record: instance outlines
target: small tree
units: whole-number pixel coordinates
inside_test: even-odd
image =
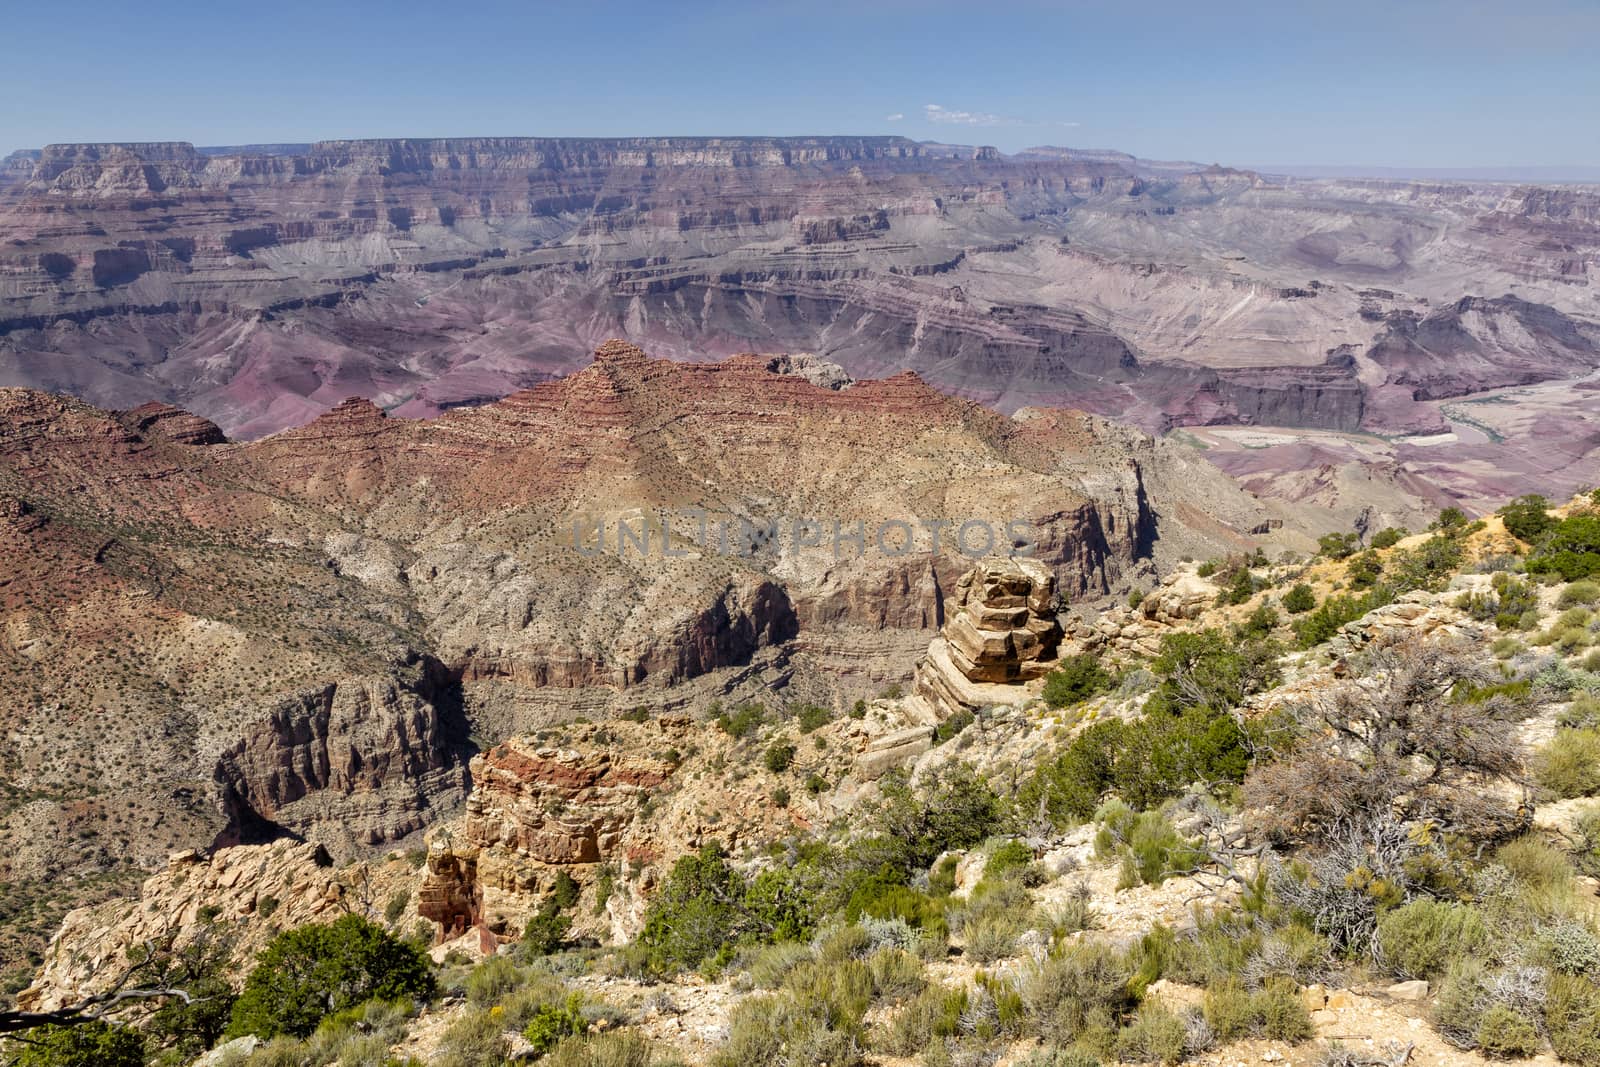
[[[920,790],[913,788],[903,771],[891,771],[879,781],[881,801],[873,816],[871,829],[889,844],[894,854],[889,861],[906,875],[927,868],[940,853],[948,849],[969,847],[983,841],[1000,827],[1004,817],[1004,806],[992,786],[967,763],[959,762],[942,766],[928,775]]]
[[[697,968],[707,963],[730,959],[738,941],[753,929],[752,917],[742,902],[747,888],[741,875],[728,865],[720,844],[712,841],[696,853],[679,858],[662,888],[651,901],[638,942],[645,952],[645,963],[652,972],[663,974]]]
[[[1109,686],[1112,681],[1111,675],[1102,668],[1096,658],[1089,654],[1079,654],[1063,660],[1060,666],[1047,676],[1042,693],[1043,700],[1052,708],[1061,708],[1083,701]]]
[[[1319,550],[1320,554],[1334,560],[1342,560],[1353,554],[1359,547],[1359,541],[1356,535],[1352,533],[1330,533],[1319,538]]]
[[[1518,692],[1492,686],[1499,679],[1471,656],[1468,646],[1412,639],[1377,644],[1352,665],[1351,678],[1293,709],[1296,735],[1275,760],[1259,762],[1245,780],[1245,797],[1258,826],[1278,839],[1314,838],[1340,822],[1396,814],[1405,821],[1433,821],[1446,830],[1482,837],[1505,832],[1514,822],[1510,805],[1485,783],[1504,778],[1520,781],[1523,769],[1513,727],[1524,711]]]
[[[1249,600],[1256,592],[1256,585],[1254,577],[1248,566],[1239,568],[1228,588],[1219,595],[1219,603],[1223,604],[1234,605],[1242,604]]]
[[[1243,640],[1258,640],[1268,637],[1279,624],[1280,618],[1277,612],[1269,603],[1264,601],[1252,613],[1243,625],[1235,628],[1234,635]]]
[[[1116,756],[1127,728],[1119,719],[1108,719],[1095,723],[1074,737],[1055,758],[1039,763],[1033,775],[1022,784],[1016,799],[1018,815],[1029,827],[1042,835],[1052,828],[1059,829],[1089,817],[1098,807],[1102,795],[1112,783]]]
[[[1316,605],[1316,597],[1310,585],[1304,583],[1300,583],[1291,588],[1283,599],[1283,605],[1286,611],[1292,614],[1301,614],[1313,610]]]
[[[1403,528],[1387,527],[1372,535],[1370,544],[1373,549],[1387,549],[1394,546],[1407,535],[1407,531]]]
[[[797,747],[793,743],[785,742],[778,742],[770,746],[765,752],[764,761],[766,768],[774,774],[780,774],[787,770],[793,762]]]
[[[1600,574],[1600,515],[1574,515],[1556,524],[1546,541],[1527,561],[1527,570],[1532,573],[1557,573],[1569,583]]]
[[[1549,501],[1544,497],[1535,493],[1518,497],[1498,511],[1508,532],[1523,541],[1532,542],[1548,531],[1555,521],[1548,513]]]
[[[564,944],[570,930],[571,919],[562,913],[561,907],[552,897],[543,903],[538,912],[529,919],[525,927],[522,940],[519,947],[522,955],[529,957],[545,956],[558,951]]]
[[[49,1025],[30,1031],[20,1051],[6,1061],[12,1067],[141,1067],[145,1062],[145,1046],[143,1038],[137,1031],[97,1020],[69,1026]]]
[[[1363,590],[1372,588],[1383,575],[1383,564],[1375,551],[1369,550],[1353,557],[1348,564],[1347,572],[1350,589]]]
[[[173,1050],[186,1059],[196,1057],[212,1047],[227,1029],[235,996],[229,977],[235,939],[210,925],[201,935],[180,950],[163,952],[143,949],[162,985],[185,990],[190,996],[164,999],[145,1025],[152,1042]]]
[[[1151,662],[1151,670],[1162,680],[1146,712],[1162,709],[1175,711],[1200,706],[1219,711],[1238,707],[1247,696],[1271,687],[1280,675],[1277,660],[1283,649],[1269,641],[1237,641],[1218,630],[1208,629],[1199,632],[1169,634],[1163,638],[1157,655]]]
[[[325,1016],[356,1006],[370,999],[431,998],[436,988],[430,962],[424,952],[353,913],[330,924],[305,926],[281,933],[262,951],[233,1010],[229,1034],[253,1034],[267,1039],[284,1033],[299,1037],[308,1036]]]
[[[557,872],[551,889],[553,901],[562,909],[571,909],[577,904],[580,898],[580,888],[574,878],[565,869]]]

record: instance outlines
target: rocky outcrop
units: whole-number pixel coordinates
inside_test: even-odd
[[[685,715],[664,715],[645,722],[614,720],[602,726],[577,725],[559,741],[516,737],[473,758],[473,789],[462,820],[431,835],[427,874],[418,895],[420,912],[447,938],[475,926],[501,940],[519,938],[528,918],[544,905],[562,872],[580,887],[581,903],[569,912],[576,931],[594,931],[625,940],[638,930],[646,896],[676,858],[715,838],[729,849],[793,827],[787,812],[771,801],[768,788],[745,772],[729,776],[726,763],[735,741]],[[613,891],[596,916],[597,884],[603,870]],[[756,754],[745,750],[735,759],[749,762]],[[688,789],[690,773],[699,784]]]
[[[1413,591],[1344,625],[1328,643],[1328,650],[1335,657],[1341,659],[1370,644],[1405,639],[1459,640],[1468,636],[1481,639],[1489,632],[1486,627],[1472,621],[1451,602],[1437,594],[1424,591]],[[1490,575],[1461,575],[1453,587],[1488,594]]]
[[[1020,684],[1043,677],[1054,666],[1062,631],[1056,616],[1059,606],[1055,580],[1051,571],[1034,558],[987,558],[959,578],[945,605],[946,621],[916,669],[913,696],[907,707],[913,718],[940,720],[959,710],[1016,701]]]
[[[421,895],[445,934],[469,918],[501,936],[518,937],[523,923],[553,888],[557,871],[564,871],[585,888],[593,883],[601,863],[618,868],[629,862],[656,859],[665,843],[641,813],[646,802],[663,790],[675,771],[673,762],[609,743],[564,749],[512,739],[474,758],[472,768],[474,786],[459,833],[444,844],[436,838],[430,850],[429,873]],[[687,734],[688,719],[664,720],[661,729],[669,736]]]
[[[1043,565],[1033,559],[993,558],[984,560],[960,579],[945,606],[946,622],[940,633],[950,646],[951,658],[966,679],[982,682],[1018,682],[1040,677],[1052,667],[1062,631],[1056,619],[1057,601],[1054,575]]]
[[[1152,656],[1158,653],[1162,638],[1169,633],[1192,628],[1207,609],[1215,603],[1219,590],[1215,583],[1198,576],[1191,566],[1168,575],[1133,608],[1112,608],[1092,619],[1068,615],[1065,626],[1065,644],[1075,654],[1084,652],[1124,659]]]
[[[673,764],[662,759],[610,750],[564,750],[548,747],[533,748],[521,741],[509,741],[473,759],[474,788],[467,810],[462,834],[480,847],[511,849],[549,867],[599,863],[603,857],[615,858],[623,835],[641,801],[663,785],[672,774]]]
[[[1387,384],[1408,389],[1415,400],[1432,400],[1500,387],[1566,377],[1580,377],[1600,366],[1600,325],[1565,314],[1555,308],[1508,295],[1493,299],[1467,297],[1427,313],[1398,312],[1388,317],[1385,328],[1366,355],[1387,373]]]
[[[924,724],[916,724],[872,735],[863,750],[856,755],[851,770],[852,776],[859,782],[875,782],[892,769],[909,766],[934,746],[935,728]]]
[[[483,923],[482,891],[477,880],[478,850],[470,845],[459,849],[449,841],[437,839],[430,843],[426,860],[427,872],[417,896],[417,913],[423,918],[438,924],[440,941],[452,940]]]
[[[775,373],[796,375],[803,378],[812,384],[835,390],[847,388],[855,382],[840,365],[808,353],[797,353],[771,356],[765,368]]]
[[[227,444],[227,439],[219,427],[210,421],[168,404],[152,402],[125,412],[124,421],[131,431],[140,435],[158,437],[174,443],[188,445],[208,445]]]
[[[263,721],[247,724],[240,740],[221,754],[214,775],[229,825],[219,840],[227,845],[286,834],[318,841],[343,858],[408,836],[455,811],[466,797],[466,729],[447,677],[437,664],[418,657],[404,670],[410,677],[346,678],[280,702]]]
[[[17,996],[23,1010],[52,1010],[108,988],[126,970],[129,950],[149,945],[167,947],[178,953],[226,929],[235,936],[234,959],[249,960],[277,930],[334,919],[350,910],[355,884],[366,872],[337,872],[327,852],[318,845],[281,841],[266,845],[223,849],[206,856],[189,849],[173,855],[165,867],[145,881],[136,899],[116,899],[70,912],[52,939],[43,965],[32,986]]]
[[[1232,421],[1257,425],[1311,427],[1351,432],[1361,429],[1366,407],[1366,394],[1357,376],[1355,359],[1341,352],[1319,366],[1230,369],[1218,371],[1218,393],[1229,401]]]
[[[280,932],[313,923],[328,923],[353,913],[409,936],[415,922],[404,912],[395,923],[387,915],[394,902],[412,899],[420,875],[411,861],[400,853],[339,868],[321,845],[282,840],[266,844],[222,848],[208,853],[190,849],[176,852],[129,897],[116,898],[69,912],[52,938],[32,986],[17,995],[19,1008],[35,1011],[52,1010],[109,989],[126,975],[132,954],[149,949],[179,957],[216,958],[227,981],[241,987],[261,949]]]

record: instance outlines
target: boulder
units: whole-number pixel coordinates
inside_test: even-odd
[[[241,1062],[250,1057],[261,1043],[261,1039],[254,1035],[246,1035],[225,1042],[207,1052],[194,1061],[191,1067],[223,1067],[223,1065]]]
[[[876,781],[891,769],[909,765],[933,746],[934,730],[926,725],[917,725],[875,738],[864,751],[857,755],[852,773],[858,781]]]
[[[1392,999],[1416,1002],[1426,1001],[1429,996],[1429,982],[1420,979],[1400,982],[1385,988],[1385,994]]]

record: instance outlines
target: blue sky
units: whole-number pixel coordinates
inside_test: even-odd
[[[1593,0],[1236,2],[946,3],[939,0],[566,2],[338,3],[158,0],[150,4],[8,0],[0,5],[0,152],[57,141],[170,139],[215,144],[384,136],[884,133],[1013,149],[1035,144],[1113,147],[1147,156],[1242,164],[1361,164],[1428,167],[1600,165],[1600,4]]]

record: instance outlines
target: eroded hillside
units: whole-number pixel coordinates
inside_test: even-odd
[[[910,685],[842,706],[772,698],[550,726],[478,753],[466,813],[432,832],[427,852],[340,868],[309,846],[246,846],[175,857],[135,901],[111,902],[70,915],[25,1006],[59,1007],[104,987],[131,946],[213,946],[207,973],[245,988],[227,1063],[359,1063],[371,1056],[478,1065],[545,1057],[558,1064],[978,1063],[1035,1066],[1108,1062],[1475,1063],[1540,1056],[1586,1065],[1600,1058],[1600,783],[1593,758],[1599,734],[1600,497],[1554,508],[1525,497],[1484,522],[1447,511],[1422,535],[1391,529],[1325,537],[1314,559],[1239,554],[1184,564],[1119,607],[1048,622],[1055,576],[1029,562],[993,557],[964,577]],[[431,943],[443,995],[408,1005],[372,1005],[275,1037],[247,974],[253,954],[276,932],[352,914]],[[185,1033],[156,1027],[153,1040],[197,1051]]]
[[[833,704],[906,679],[971,551],[1012,550],[1006,524],[1020,522],[1035,555],[1073,596],[1105,594],[1182,555],[1235,550],[1272,524],[1265,508],[1187,451],[1077,412],[1047,411],[1016,420],[937,392],[910,374],[860,383],[817,361],[741,355],[717,364],[673,364],[614,341],[584,371],[488,405],[410,421],[352,399],[305,426],[248,444],[232,444],[208,421],[156,404],[117,414],[39,392],[0,390],[0,667],[8,684],[1,875],[20,913],[105,892],[180,849],[289,833],[317,840],[342,859],[402,840],[461,808],[475,749],[553,723],[641,707],[675,712],[777,687]],[[57,894],[61,880],[93,876],[80,893]],[[758,528],[779,534],[773,542],[740,543]],[[53,917],[27,923],[34,938]]]

